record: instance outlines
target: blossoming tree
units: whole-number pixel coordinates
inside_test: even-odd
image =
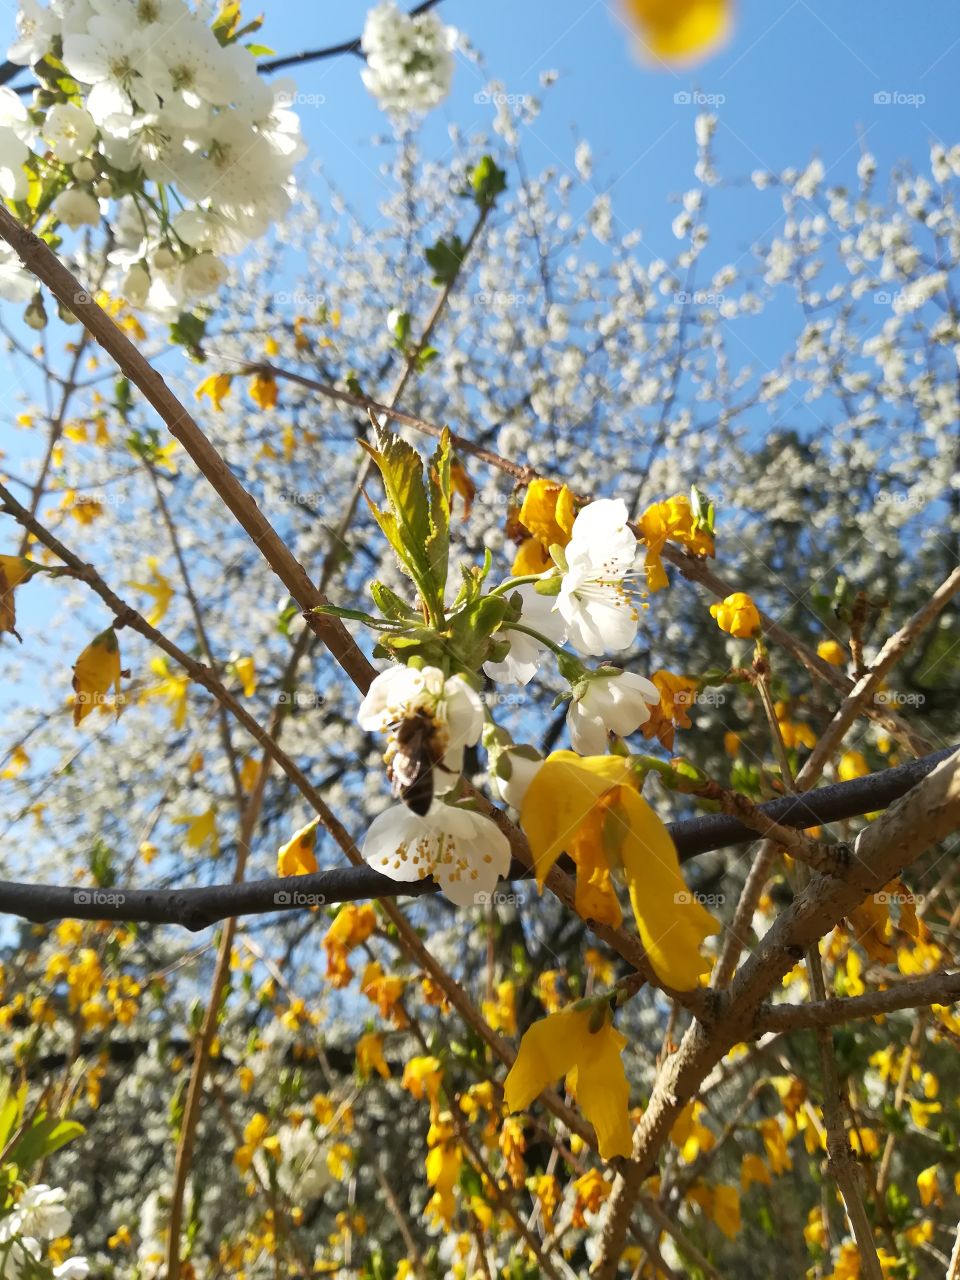
[[[884,204],[871,155],[860,156],[856,193],[825,185],[822,165],[751,177],[780,203],[775,236],[762,218],[753,266],[720,265],[698,292],[708,244],[706,201],[723,198],[711,115],[696,119],[693,184],[675,221],[676,260],[645,261],[602,193],[575,223],[571,178],[526,172],[519,141],[540,107],[493,84],[494,136],[457,137],[443,171],[419,153],[412,125],[446,96],[464,40],[429,1],[412,12],[377,4],[356,40],[278,59],[235,3],[214,11],[177,0],[21,0],[1,97],[0,324],[22,397],[0,474],[4,860],[0,1112],[0,1277],[405,1277],[767,1275],[773,1239],[787,1274],[824,1277],[957,1275],[957,879],[948,851],[960,821],[956,731],[958,546],[956,369],[959,148],[934,147],[929,175],[902,176]],[[318,201],[294,179],[305,150],[285,65],[353,54],[364,60],[360,80],[396,125],[393,192],[379,230],[362,225],[335,188]],[[703,55],[731,26],[723,0],[627,0],[622,11],[650,59]],[[725,323],[795,306],[796,345],[766,374],[738,365]],[[880,334],[861,338],[858,307],[881,292],[891,303]],[[805,397],[831,429],[814,437],[785,425]],[[573,163],[587,187],[593,160],[584,142]],[[761,440],[747,425],[762,412],[777,422]]]

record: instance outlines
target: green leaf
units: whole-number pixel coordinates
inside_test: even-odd
[[[55,1117],[40,1116],[8,1152],[8,1159],[22,1170],[30,1169],[34,1164],[50,1155],[85,1132],[83,1126],[76,1122]]]
[[[416,359],[418,371],[421,371],[439,357],[439,351],[436,347],[430,346],[418,349]]]
[[[449,556],[450,493],[450,466],[451,456],[449,431],[445,426],[436,450],[430,462],[428,471],[430,535],[426,547],[430,575],[442,601],[447,580]]]
[[[455,235],[448,241],[442,238],[432,247],[425,251],[426,260],[433,271],[432,283],[436,286],[444,286],[453,282],[461,267],[466,250],[465,246],[459,235]]]
[[[356,621],[378,630],[391,627],[395,624],[379,620],[362,611],[327,604],[313,607],[309,612],[322,615],[335,617],[346,620]]]
[[[433,620],[438,620],[442,615],[442,590],[445,572],[438,589],[431,567],[433,562],[427,549],[435,530],[431,517],[430,500],[424,480],[422,460],[417,452],[397,435],[378,436],[378,449],[361,440],[361,445],[377,465],[383,479],[389,510],[382,510],[365,494],[371,512],[396,553],[403,569],[414,582]]]
[[[10,1081],[5,1076],[2,1081],[2,1102],[0,1102],[0,1149],[4,1149],[20,1117],[20,1100],[17,1095],[10,1096]]]
[[[474,168],[470,179],[475,202],[480,209],[488,209],[494,205],[498,196],[506,189],[506,172],[500,169],[489,155],[485,155]]]
[[[471,565],[461,562],[459,566],[463,581],[452,608],[456,610],[463,606],[470,606],[479,598],[484,583],[492,566],[492,554],[490,548],[485,548],[483,566]]]
[[[369,584],[370,593],[376,605],[384,617],[390,620],[403,622],[420,621],[419,616],[414,609],[405,602],[399,596],[383,583],[375,580]]]
[[[206,358],[202,348],[202,341],[206,333],[206,319],[193,313],[183,312],[169,327],[170,338],[173,343],[184,346],[187,350],[191,357],[201,362]]]
[[[395,348],[405,353],[412,329],[412,320],[409,313],[394,310],[389,313],[387,321],[388,328],[395,338]]]

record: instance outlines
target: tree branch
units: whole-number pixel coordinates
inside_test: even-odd
[[[116,887],[109,890],[0,881],[0,913],[40,922],[70,918],[177,925],[197,932],[225,918],[297,910],[352,901],[422,896],[439,892],[435,882],[428,880],[400,885],[368,867],[354,865],[291,878],[275,878],[178,890]],[[758,807],[758,812],[777,818],[780,824],[801,827],[824,823],[884,809],[905,794],[957,749],[949,748],[924,759],[796,797],[784,797]],[[667,824],[682,863],[703,853],[752,841],[754,833],[736,819],[722,815],[706,815]],[[779,1007],[763,1010],[764,1029],[793,1015]],[[509,880],[528,880],[532,873],[523,863],[515,860],[508,875]]]
[[[801,1005],[763,1005],[757,1012],[757,1029],[759,1033],[781,1033],[796,1030],[845,1024],[850,1021],[908,1009],[916,1009],[934,1004],[947,1005],[960,998],[960,972],[939,972],[917,980],[903,982],[885,990],[844,999],[832,998]]]

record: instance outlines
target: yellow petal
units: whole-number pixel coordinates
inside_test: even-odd
[[[315,853],[318,820],[316,819],[295,833],[289,841],[278,850],[277,874],[282,877],[306,874],[316,872],[318,868]]]
[[[121,664],[118,641],[115,632],[110,628],[95,638],[84,650],[75,662],[73,679],[74,699],[74,724],[78,726],[95,707],[105,705],[106,695],[112,686],[115,692],[115,708],[119,715]]]
[[[704,54],[719,43],[728,30],[731,13],[731,0],[626,0],[627,11],[640,28],[642,39],[647,49],[656,57],[667,61],[684,60]]]
[[[545,1089],[560,1077],[574,1072],[578,1105],[596,1130],[600,1154],[605,1160],[617,1155],[629,1156],[631,1152],[631,1129],[627,1107],[629,1091],[620,1054],[628,1041],[607,1019],[595,1032],[590,1029],[597,1015],[597,1008],[572,1008],[551,1015],[533,1024],[523,1036],[517,1057],[504,1083],[505,1104],[510,1112],[524,1109]]]
[[[608,809],[602,802],[592,810],[573,838],[569,852],[577,866],[575,909],[583,919],[596,921],[617,928],[622,922],[622,912],[612,881],[609,864],[604,854],[603,828],[608,817]]]
[[[710,965],[700,954],[699,948],[705,937],[720,932],[720,925],[689,891],[682,877],[675,847],[666,828],[643,797],[630,787],[622,786],[619,793],[618,806],[623,812],[624,831],[620,850],[638,930],[646,952],[657,975],[667,984],[678,990],[689,990],[697,987],[700,974],[709,971]]]
[[[249,393],[254,402],[263,410],[268,410],[276,407],[278,395],[277,382],[273,375],[259,372],[253,376],[249,388]]]
[[[512,575],[516,577],[543,573],[552,568],[553,563],[545,547],[535,538],[531,537],[525,540],[519,547],[512,566]]]
[[[563,498],[562,510],[564,519],[568,519],[572,506],[572,495],[563,496],[564,488],[544,479],[535,479],[528,486],[519,515],[519,521],[544,548],[555,544],[564,545],[569,541],[570,533],[558,522],[558,509]]]
[[[509,1112],[524,1110],[542,1091],[561,1077],[566,1075],[576,1066],[579,1043],[589,1032],[590,1010],[567,1009],[551,1015],[532,1024],[522,1037],[517,1057],[506,1078],[504,1085],[505,1101]]]
[[[530,843],[538,885],[542,890],[543,882],[560,853],[570,847],[579,828],[604,793],[625,780],[630,771],[630,761],[618,756],[581,757],[570,751],[556,751],[547,758],[535,775],[525,795],[521,811],[520,824]]]
[[[244,696],[249,697],[255,693],[257,685],[257,679],[254,661],[251,657],[241,657],[234,662],[235,673],[240,681]]]
[[[595,1053],[578,1066],[574,1083],[577,1101],[584,1115],[593,1126],[597,1136],[599,1153],[604,1160],[618,1156],[629,1157],[632,1153],[632,1130],[628,1111],[629,1089],[620,1055],[627,1042],[626,1038],[608,1023],[591,1038],[596,1041],[602,1040]]]

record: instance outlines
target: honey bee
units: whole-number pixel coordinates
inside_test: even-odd
[[[393,785],[393,794],[419,816],[425,816],[433,801],[433,771],[438,768],[448,772],[442,762],[445,746],[440,727],[429,710],[421,708],[399,722],[394,731],[392,751],[387,771]]]

